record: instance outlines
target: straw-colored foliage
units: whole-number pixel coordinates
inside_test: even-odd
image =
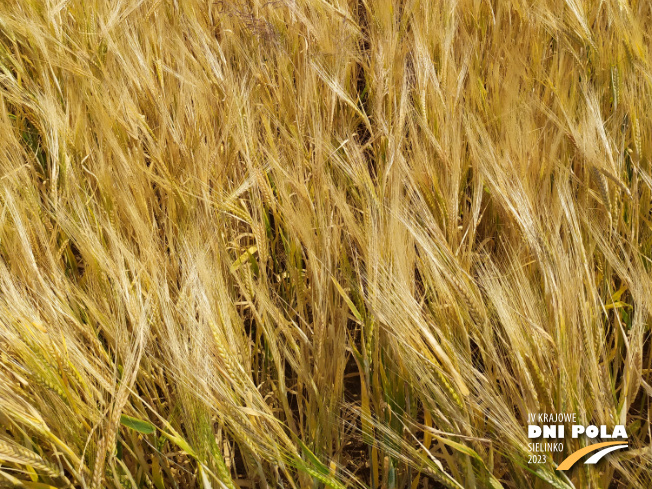
[[[651,488],[652,304],[652,3],[648,0],[224,0],[2,0],[0,12],[0,484],[31,488],[345,488]],[[566,438],[563,453],[548,453],[544,464],[528,464],[527,413],[575,413],[582,424],[626,425],[630,445],[595,465],[558,472],[555,465],[589,440]]]

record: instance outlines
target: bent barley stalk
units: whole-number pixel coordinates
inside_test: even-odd
[[[61,477],[62,473],[54,465],[49,463],[35,453],[22,447],[0,440],[0,458],[6,462],[11,462],[27,466],[30,466],[51,477],[56,478]]]
[[[0,473],[3,483],[27,487],[284,488],[652,488],[650,389],[652,382],[652,116],[652,2],[645,0],[562,1],[392,0],[174,0],[67,1],[5,0],[0,3]],[[528,414],[574,413],[583,424],[626,426],[629,445],[594,464],[557,472],[557,463],[593,440],[567,438],[561,452],[546,452],[542,464],[529,464]]]

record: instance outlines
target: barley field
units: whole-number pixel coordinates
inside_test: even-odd
[[[112,489],[156,488],[591,489],[652,488],[652,113],[652,1],[646,0],[4,0],[0,5],[0,487]],[[543,451],[545,462],[531,463],[527,425],[532,413],[573,413],[580,425],[625,426],[628,446],[597,463],[556,470],[563,458],[597,440],[566,437],[562,451]]]

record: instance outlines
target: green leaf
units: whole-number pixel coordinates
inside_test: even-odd
[[[357,320],[362,324],[364,323],[362,316],[354,304],[339,283],[335,279],[335,278],[331,276],[331,279],[340,294],[347,304],[350,310]]]
[[[442,443],[450,447],[459,452],[469,456],[479,461],[481,465],[487,473],[489,477],[489,481],[492,489],[502,489],[503,487],[501,483],[494,477],[485,465],[484,461],[476,451],[467,446],[442,437],[436,434],[433,434],[434,437]]]
[[[329,473],[328,467],[320,461],[317,457],[301,440],[297,440],[302,449],[304,454],[308,459],[322,474],[326,475],[330,474]]]
[[[170,432],[162,431],[162,435],[175,444],[188,455],[196,459],[198,459],[197,455],[187,442],[176,432],[168,422],[164,420],[166,427]]]
[[[252,246],[249,248],[234,261],[230,268],[230,270],[232,273],[236,271],[246,262],[257,252],[257,246]]]
[[[120,419],[121,424],[133,430],[143,434],[150,434],[155,433],[156,429],[152,424],[146,421],[131,417],[123,414]]]

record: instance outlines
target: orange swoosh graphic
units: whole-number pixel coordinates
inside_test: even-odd
[[[570,469],[580,458],[587,454],[595,451],[605,447],[616,445],[622,445],[628,443],[625,441],[616,441],[612,442],[604,442],[590,445],[579,450],[573,453],[566,458],[556,469],[561,471]]]

